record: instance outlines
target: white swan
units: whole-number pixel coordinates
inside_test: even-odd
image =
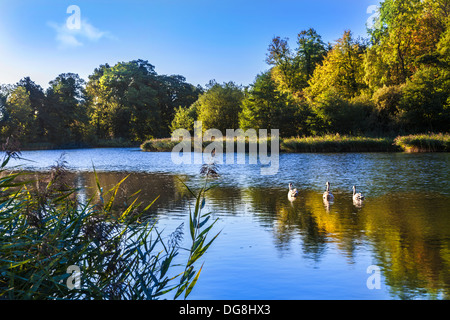
[[[361,201],[365,199],[365,197],[360,193],[356,193],[356,186],[353,186],[353,200],[356,201]]]
[[[330,201],[334,200],[334,197],[330,190],[330,184],[327,180],[326,184],[327,188],[325,192],[323,194],[323,200]]]
[[[294,190],[292,183],[289,183],[289,190],[288,195],[289,199],[292,199],[297,197],[298,193],[297,189],[295,188]]]

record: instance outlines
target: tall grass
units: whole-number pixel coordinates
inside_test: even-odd
[[[347,136],[336,135],[332,135],[312,137],[304,137],[280,138],[280,152],[354,152],[399,151],[398,147],[393,145],[393,139],[386,138],[353,137]],[[146,141],[141,145],[141,149],[145,151],[163,151],[170,152],[179,142],[168,139],[158,139]],[[202,147],[204,148],[212,142],[207,141],[203,141]],[[248,153],[249,147],[248,138],[245,143],[245,149]],[[226,144],[227,140],[223,138],[223,150],[226,151]],[[234,141],[234,150],[237,151],[237,141]],[[270,137],[267,141],[270,150]],[[266,141],[260,141],[257,142],[265,144]],[[191,143],[191,152],[193,149],[193,143]]]
[[[164,138],[160,139],[154,139],[148,140],[141,144],[140,148],[144,151],[157,152],[168,152],[172,151],[175,146],[181,143],[184,144],[185,148],[184,150],[190,150],[192,153],[194,150],[194,138],[180,142],[181,141],[172,141],[171,138]],[[227,150],[227,143],[231,141],[233,142],[233,147],[234,151],[238,150],[238,144],[239,140],[236,138],[232,138],[234,139],[224,137],[223,139],[217,141],[220,141],[224,152]],[[258,139],[258,143],[267,143],[267,148],[271,149],[270,148],[272,142],[269,136],[266,140]],[[245,150],[249,151],[250,142],[247,136],[244,142]],[[202,141],[202,149],[208,146],[212,141]]]
[[[397,151],[396,147],[392,145],[393,140],[388,138],[352,137],[354,136],[342,136],[338,134],[334,135],[330,135],[313,137],[293,138],[283,139],[280,145],[280,150],[287,152],[367,152],[378,152]]]
[[[170,151],[180,142],[176,141],[172,141],[171,138],[164,138],[162,139],[154,139],[148,140],[142,143],[140,147],[142,151],[157,152],[168,152]]]
[[[319,153],[324,152],[398,152],[402,151],[409,152],[450,152],[450,134],[423,134],[404,136],[400,136],[394,139],[389,137],[382,137],[378,138],[359,136],[349,136],[336,134],[323,136],[302,137],[280,138],[280,152],[287,152],[308,153],[315,152]],[[180,142],[167,139],[160,139],[148,140],[141,145],[141,149],[145,151],[165,151],[169,152]],[[203,141],[202,147],[204,148],[212,142],[207,141]],[[247,138],[245,146],[247,153],[249,149],[249,142]],[[223,138],[223,150],[226,151],[226,140]],[[270,138],[268,141],[268,148],[270,148]],[[191,151],[193,151],[193,143],[191,143]],[[234,150],[237,150],[235,140]]]
[[[94,170],[99,195],[85,203],[77,202],[76,191],[66,179],[64,164],[60,163],[53,167],[46,180],[30,181],[20,172],[13,173],[5,169],[9,159],[8,155],[0,166],[0,299],[125,299],[129,300],[154,299],[173,293],[174,297],[188,297],[195,285],[202,269],[197,267],[197,263],[217,236],[205,243],[215,221],[210,222],[210,214],[201,214],[204,204],[205,187],[196,194],[190,190],[197,203],[189,217],[190,243],[189,256],[185,258],[184,272],[178,273],[172,271],[180,266],[173,261],[181,249],[179,241],[183,232],[180,226],[168,237],[164,237],[151,219],[147,219],[145,213],[157,199],[144,209],[136,197],[130,206],[120,213],[115,210],[114,199],[123,180],[105,193]],[[75,278],[69,266],[77,266],[81,271],[79,288],[70,288]]]
[[[440,133],[438,134],[420,134],[404,136],[400,136],[396,138],[394,143],[401,148],[404,152],[450,152],[450,134],[444,134]]]

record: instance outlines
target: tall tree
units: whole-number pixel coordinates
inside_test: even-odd
[[[373,50],[381,58],[383,69],[377,71],[375,67],[372,70],[374,74],[380,73],[384,75],[387,70],[389,75],[385,75],[389,80],[384,81],[384,84],[391,85],[396,85],[403,84],[417,69],[416,61],[417,57],[432,50],[437,43],[439,35],[436,36],[436,24],[429,14],[425,12],[425,3],[420,0],[386,0],[381,5],[378,20],[374,25],[375,27],[369,31],[372,37],[372,42],[375,47]]]
[[[6,121],[8,117],[6,108],[6,104],[7,98],[9,94],[10,90],[8,87],[8,85],[0,85],[0,125],[2,125],[3,126]]]
[[[288,43],[288,39],[282,39],[278,37],[273,38],[269,46],[266,62],[272,66],[272,74],[278,85],[280,91],[290,93],[297,97],[303,97],[303,89],[308,86],[308,82],[312,75],[316,67],[323,59],[327,51],[327,47],[315,30],[311,28],[300,32],[297,37],[297,42],[298,48],[294,51],[291,50]]]
[[[195,87],[195,86],[186,82],[186,78],[180,75],[173,75],[169,76],[165,75],[158,75],[158,79],[160,86],[158,92],[158,96],[161,113],[161,117],[163,125],[161,128],[161,135],[168,135],[171,124],[174,119],[177,107],[185,109],[194,103],[198,98],[201,93],[203,93],[203,89],[199,86]]]
[[[5,119],[1,128],[1,134],[4,138],[12,136],[21,142],[28,142],[32,128],[33,128],[34,114],[32,107],[31,108],[30,96],[24,87],[18,86],[10,92],[7,98],[4,109]]]
[[[292,53],[289,46],[287,38],[283,39],[280,37],[274,37],[271,42],[269,46],[266,61],[269,65],[276,67],[277,71],[280,75],[281,80],[286,90],[293,90],[295,87],[295,80],[294,80],[296,71],[293,62],[293,58]]]
[[[304,75],[304,81],[303,85],[305,88],[308,84],[307,81],[311,78],[315,69],[317,65],[321,63],[326,55],[328,50],[325,44],[322,40],[320,35],[314,29],[310,28],[310,29],[302,31],[298,34],[297,42],[298,44],[296,60],[298,60],[301,67],[301,70]]]
[[[301,110],[289,94],[280,92],[277,88],[277,85],[272,77],[271,71],[267,71],[257,76],[255,81],[247,91],[244,99],[242,103],[242,110],[240,114],[240,126],[243,130],[251,128],[256,130],[263,129],[280,129],[280,135],[286,137],[295,135],[303,129],[300,124],[301,118]]]
[[[208,90],[199,97],[198,102],[198,120],[203,122],[203,129],[208,129],[213,128],[218,129],[224,132],[228,129],[235,129],[239,128],[239,113],[241,110],[241,103],[244,96],[242,90],[239,86],[232,82],[225,83],[221,84],[213,82],[210,85]]]
[[[329,51],[322,64],[316,68],[312,77],[309,82],[310,86],[306,90],[306,95],[309,100],[314,100],[321,95],[332,89],[339,93],[342,98],[350,99],[360,94],[366,86],[364,79],[364,68],[363,59],[366,46],[362,41],[354,39],[350,31],[346,31],[341,39],[339,39],[330,51]]]
[[[418,70],[413,76],[411,80],[408,80],[403,91],[403,96],[400,104],[401,118],[407,131],[412,132],[424,132],[428,131],[435,132],[441,131],[448,132],[450,129],[450,70],[430,66],[426,66]]]
[[[45,134],[44,121],[41,116],[44,111],[45,113],[45,94],[43,88],[30,79],[30,77],[25,77],[18,82],[17,86],[23,87],[29,94],[30,104],[34,114],[35,120],[31,129],[30,130],[30,139],[35,141],[39,141],[44,139]]]
[[[83,137],[83,127],[87,124],[86,101],[84,86],[85,82],[80,78],[78,74],[70,73],[65,73],[58,76],[50,82],[50,86],[47,90],[45,106],[40,115],[49,139],[52,142],[59,144],[82,141]]]
[[[103,138],[122,138],[134,140],[144,140],[152,136],[159,136],[161,113],[158,103],[158,96],[159,84],[154,66],[143,60],[134,60],[129,62],[121,62],[112,67],[106,65],[99,68],[90,76],[87,86],[87,91],[91,99],[91,120],[97,129],[97,133]]]

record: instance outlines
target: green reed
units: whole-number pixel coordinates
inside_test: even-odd
[[[184,293],[184,298],[188,297],[195,285],[202,269],[197,268],[198,261],[217,237],[204,244],[214,223],[210,223],[210,214],[201,215],[204,204],[204,188],[197,195],[190,190],[196,201],[195,209],[189,216],[191,245],[183,272],[173,273],[179,266],[174,259],[181,251],[180,239],[183,235],[182,225],[166,238],[156,227],[155,222],[144,213],[158,200],[156,199],[144,209],[136,196],[131,205],[121,212],[115,211],[114,200],[120,185],[125,179],[109,190],[104,191],[94,170],[99,195],[90,199],[85,203],[77,202],[76,191],[67,180],[63,162],[54,166],[46,179],[30,181],[24,172],[13,173],[5,169],[10,157],[6,157],[0,168],[0,299],[122,299],[127,300],[158,299],[172,293],[175,299]],[[70,289],[68,283],[73,283],[73,274],[68,271],[68,266],[79,266],[81,275],[80,286]]]
[[[428,134],[420,134],[404,136],[400,136],[395,139],[395,144],[399,146],[403,151],[408,152],[450,152],[450,134],[445,134],[441,133],[437,134],[432,133]]]
[[[194,150],[194,138],[188,139],[184,141],[172,141],[171,138],[163,138],[159,139],[154,139],[148,140],[141,144],[140,148],[144,151],[153,152],[171,152],[175,146],[181,143],[186,148],[183,150],[190,150],[192,153]],[[234,137],[233,139],[224,137],[224,138],[216,140],[221,142],[223,152],[227,151],[227,144],[232,141],[233,150],[238,152],[238,143],[241,141]],[[271,138],[269,137],[264,139],[258,139],[257,143],[267,143],[267,148],[271,148]],[[248,152],[251,142],[247,136],[243,141],[245,149]],[[211,144],[211,141],[202,141],[202,150],[210,144]]]
[[[290,152],[370,152],[380,152],[397,151],[396,147],[392,145],[393,140],[389,138],[376,138],[356,136],[343,136],[336,134],[337,135],[332,135],[308,137],[296,137],[283,139],[280,143],[280,147],[281,151]]]

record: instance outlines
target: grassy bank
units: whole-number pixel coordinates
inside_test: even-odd
[[[387,138],[352,137],[350,136],[329,135],[325,136],[315,137],[293,138],[283,139],[280,145],[280,150],[284,152],[298,152],[302,153],[315,152],[391,152],[398,151],[398,147],[393,144],[393,139]]]
[[[450,134],[423,134],[403,136],[397,137],[393,143],[398,146],[405,152],[450,152]]]
[[[172,141],[171,138],[164,138],[162,139],[154,139],[146,141],[140,146],[142,151],[161,152],[168,152],[172,151],[174,147],[180,143],[179,141]],[[190,148],[191,151],[194,151],[194,140],[192,137],[190,145],[188,140],[185,146],[186,148]],[[227,149],[227,143],[232,140],[223,138],[222,142],[222,146],[224,153]],[[250,145],[249,139],[246,137],[245,144],[245,150],[248,152]],[[210,141],[202,141],[202,147],[203,149],[212,143]],[[233,144],[235,152],[238,148],[238,143],[236,139],[234,139]],[[270,137],[267,140],[267,146],[269,152],[271,145]]]
[[[383,138],[354,137],[334,135],[328,135],[321,137],[306,137],[302,138],[298,137],[286,138],[280,138],[280,152],[292,153],[327,152],[388,152],[399,151],[398,146],[392,144],[395,139]],[[141,145],[142,151],[165,152],[172,151],[173,147],[179,143],[178,141],[173,141],[169,138],[161,139],[148,140]],[[208,141],[203,141],[203,148],[211,143]],[[226,151],[226,142],[224,139],[223,144],[223,150]],[[248,151],[249,144],[247,139],[246,144],[246,150]],[[268,142],[268,150],[270,150],[270,139]]]
[[[119,138],[117,139],[101,139],[88,143],[84,142],[60,144],[56,144],[48,142],[39,142],[27,143],[20,145],[20,150],[24,151],[31,150],[45,150],[68,149],[72,149],[95,148],[120,148],[139,147],[141,143],[126,140],[126,139]]]
[[[427,134],[400,136],[396,138],[382,137],[381,138],[344,136],[337,134],[331,135],[311,137],[298,137],[284,138],[280,139],[280,152],[293,153],[314,153],[337,152],[450,152],[450,134]],[[141,146],[142,151],[163,152],[170,152],[179,142],[173,141],[169,138],[163,139],[156,139],[145,141]],[[211,143],[208,141],[202,141],[203,149]],[[226,141],[224,138],[223,143],[223,150],[226,151]],[[248,151],[249,144],[247,139],[246,144],[246,150]],[[270,151],[270,139],[267,144]],[[193,143],[191,143],[191,151],[193,147]]]
[[[440,134],[420,134],[403,136],[399,136],[395,138],[385,137],[372,138],[374,137],[332,135],[308,137],[302,137],[280,138],[280,152],[293,153],[316,153],[339,152],[406,152],[410,153],[417,152],[450,152],[450,134]],[[180,142],[171,140],[170,138],[147,140],[141,144],[123,139],[105,140],[99,140],[89,144],[83,143],[76,144],[56,145],[49,143],[34,143],[21,146],[21,150],[41,150],[64,149],[95,148],[119,148],[140,147],[142,151],[157,152],[170,152]],[[204,148],[210,144],[210,141],[202,141],[202,147]],[[226,151],[227,140],[223,139],[223,150]],[[246,152],[249,150],[249,142],[247,138],[245,145]],[[235,139],[234,145],[234,149],[237,150],[237,143]],[[270,149],[270,138],[267,143],[269,151]],[[191,151],[193,151],[193,140],[191,140]]]

